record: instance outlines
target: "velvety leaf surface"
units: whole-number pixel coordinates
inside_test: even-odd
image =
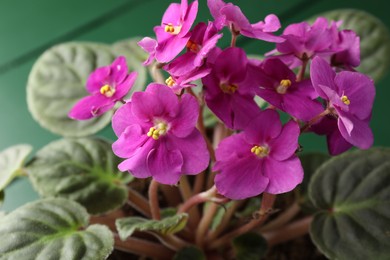
[[[199,249],[195,247],[186,247],[177,252],[173,258],[173,260],[206,260],[206,258],[202,251]]]
[[[116,220],[116,225],[118,232],[119,230],[119,235],[122,240],[124,240],[132,235],[136,231],[146,231],[153,232],[165,235],[173,234],[182,230],[185,226],[187,222],[188,218],[188,214],[184,213],[159,220],[151,220],[139,217],[130,217]]]
[[[92,43],[82,43],[70,42],[55,46],[43,53],[35,63],[30,73],[27,86],[27,100],[29,109],[34,119],[43,127],[54,133],[66,136],[82,136],[94,134],[110,123],[112,112],[109,112],[100,117],[84,121],[78,121],[68,118],[68,113],[77,101],[83,97],[88,95],[85,86],[89,74],[97,68],[108,65],[113,61],[115,57],[108,45]]]
[[[309,196],[314,205],[320,210],[314,217],[310,231],[313,241],[326,256],[332,259],[389,259],[390,253],[390,241],[389,236],[390,228],[390,149],[380,148],[374,148],[370,150],[350,152],[331,159],[320,167],[312,178],[309,187]]]
[[[20,170],[23,166],[24,162],[27,157],[32,151],[32,146],[25,144],[20,144],[8,148],[0,152],[0,192],[16,177],[20,175]],[[0,200],[1,202],[1,195]]]
[[[257,234],[253,233],[247,233],[233,239],[233,247],[235,251],[236,257],[235,259],[240,260],[258,260],[265,256],[268,248],[266,240],[261,236]]]
[[[110,143],[104,140],[96,138],[81,138],[79,139],[63,139],[50,143],[39,151],[31,164],[27,168],[30,177],[34,187],[42,196],[49,196],[62,197],[74,200],[86,207],[89,213],[94,214],[103,213],[117,208],[123,205],[127,198],[127,189],[126,185],[132,177],[127,173],[122,173],[117,170],[117,166],[120,161],[112,152]]]
[[[313,211],[314,207],[308,197],[308,189],[309,183],[315,171],[324,163],[328,160],[329,160],[330,156],[326,154],[317,152],[315,153],[307,153],[300,156],[299,157],[301,161],[304,171],[304,177],[303,182],[297,187],[299,188],[300,200],[299,200],[301,207],[302,208],[306,211]]]
[[[30,259],[45,260],[49,259],[64,260],[72,260],[89,259],[93,260],[106,259],[113,249],[114,243],[112,233],[106,226],[100,225],[94,225],[88,226],[88,222],[89,216],[85,209],[77,203],[72,201],[60,198],[51,198],[30,203],[21,207],[7,215],[0,218],[0,259],[22,259],[26,260]]]
[[[360,36],[361,46],[361,65],[356,69],[359,71],[368,75],[377,81],[388,72],[390,63],[390,35],[389,31],[383,23],[373,15],[361,10],[349,9],[340,9],[338,10],[331,11],[315,16],[324,16],[329,19],[336,20],[342,20],[343,22],[340,28],[345,29],[350,29],[356,32]]]

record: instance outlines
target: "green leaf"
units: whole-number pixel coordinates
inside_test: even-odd
[[[8,148],[0,152],[0,191],[4,189],[13,179],[21,174],[20,172],[25,160],[32,151],[32,146],[25,144],[19,144],[21,145],[16,145]]]
[[[308,212],[312,212],[315,210],[313,205],[309,199],[307,194],[308,192],[308,186],[311,179],[315,171],[324,163],[328,160],[329,160],[330,156],[326,154],[322,153],[308,153],[300,156],[300,158],[304,171],[304,177],[303,181],[299,186],[299,188],[300,200],[299,200],[301,208]]]
[[[389,237],[390,217],[390,149],[375,148],[367,151],[355,151],[331,159],[320,167],[314,175],[309,186],[309,194],[310,198],[319,211],[314,217],[310,231],[312,239],[317,246],[328,258],[335,259],[388,259],[390,252],[390,241]]]
[[[137,43],[142,39],[138,37],[128,39],[117,42],[112,45],[112,49],[113,53],[117,56],[125,56],[127,60],[128,65],[133,70],[138,72],[137,80],[136,81],[130,92],[130,95],[136,91],[141,91],[145,90],[146,86],[147,74],[147,69],[141,64],[148,58],[148,54],[139,47]]]
[[[174,255],[173,260],[206,260],[206,258],[204,254],[199,248],[195,247],[186,247],[180,250]]]
[[[351,9],[339,9],[337,10],[331,11],[315,16],[324,16],[329,19],[334,20],[342,20],[343,22],[340,28],[343,29],[350,29],[356,32],[360,36],[361,64],[357,69],[357,70],[370,76],[376,81],[377,81],[381,78],[388,72],[390,63],[390,32],[382,22],[371,14],[361,10]]]
[[[255,233],[247,233],[233,239],[233,247],[235,251],[236,257],[235,259],[240,260],[257,260],[262,259],[265,255],[267,251],[268,247],[267,242],[262,236]]]
[[[44,260],[48,259],[69,260],[89,259],[93,260],[106,259],[113,249],[114,240],[111,232],[106,226],[100,225],[92,225],[87,227],[89,216],[85,209],[75,202],[69,200],[58,198],[52,198],[29,203],[6,215],[0,218],[0,259],[31,259]]]
[[[34,187],[42,196],[49,196],[62,197],[74,200],[86,207],[89,213],[94,214],[103,213],[117,208],[123,205],[127,198],[127,189],[126,184],[129,180],[129,173],[121,173],[116,169],[121,160],[115,156],[112,152],[110,143],[101,139],[95,138],[81,138],[79,139],[63,139],[51,143],[39,151],[31,164],[27,168],[30,177]]]
[[[135,231],[144,231],[153,232],[165,235],[173,234],[182,230],[186,225],[188,218],[188,214],[182,212],[181,214],[170,217],[165,218],[161,220],[151,220],[139,217],[131,217],[119,219],[116,220],[116,226],[119,233],[120,239],[124,240],[131,236]]]
[[[115,58],[109,46],[104,44],[90,43],[70,42],[55,46],[43,53],[35,63],[29,75],[27,87],[27,99],[29,109],[34,119],[43,127],[54,133],[66,136],[84,136],[94,134],[111,122],[112,111],[105,114],[100,117],[82,121],[73,120],[67,117],[68,113],[78,100],[88,95],[85,87],[86,81],[90,73],[99,67],[109,65]]]
[[[237,202],[235,201],[231,201],[218,208],[217,212],[214,217],[211,224],[211,230],[214,230],[220,225],[223,218],[228,208],[229,208],[235,204]],[[206,204],[213,203],[215,202],[213,202],[209,202],[204,205],[210,206]]]

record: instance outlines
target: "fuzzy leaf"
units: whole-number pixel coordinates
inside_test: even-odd
[[[233,239],[233,247],[235,251],[236,257],[235,259],[240,260],[258,260],[265,256],[268,248],[266,240],[261,236],[255,233],[247,233]]]
[[[127,189],[126,184],[129,180],[129,173],[118,173],[117,166],[120,161],[112,152],[110,143],[101,139],[95,138],[81,138],[79,139],[62,139],[51,143],[39,151],[31,164],[27,168],[30,177],[34,187],[42,196],[49,196],[62,197],[74,200],[83,205],[92,214],[98,214],[113,210],[123,205],[127,198]]]
[[[173,260],[206,260],[206,258],[204,254],[201,250],[196,247],[185,247],[177,252],[173,258]]]
[[[319,210],[312,223],[310,231],[312,239],[319,249],[328,257],[332,259],[388,259],[390,252],[389,228],[390,224],[390,149],[376,148],[369,150],[351,152],[331,159],[320,167],[313,176],[309,186],[309,195],[312,202]]]
[[[131,217],[119,219],[116,222],[116,226],[119,233],[120,239],[124,240],[131,236],[135,231],[143,231],[154,232],[159,234],[166,235],[173,234],[182,230],[186,225],[188,218],[188,214],[184,213],[170,217],[165,218],[161,220],[151,220],[139,217]]]
[[[329,11],[316,16],[323,16],[332,20],[342,20],[343,22],[340,28],[343,29],[350,29],[356,32],[360,36],[361,60],[361,65],[356,69],[359,71],[368,75],[377,81],[381,78],[388,72],[390,63],[390,35],[389,31],[383,23],[377,18],[371,14],[361,10],[351,9],[339,9],[337,10]]]
[[[315,171],[324,163],[328,160],[329,160],[330,156],[326,154],[320,153],[306,153],[308,154],[304,154],[299,157],[301,161],[304,171],[304,177],[303,181],[299,186],[300,199],[299,201],[301,206],[304,210],[309,212],[313,212],[314,208],[314,207],[309,199],[307,194],[308,190],[308,186],[311,179]]]
[[[8,214],[0,218],[0,259],[31,259],[44,260],[48,259],[71,260],[89,259],[93,260],[106,259],[113,249],[114,240],[111,232],[106,226],[100,225],[95,225],[87,226],[88,222],[89,216],[85,209],[77,203],[69,200],[58,198],[51,198],[34,202],[27,204]]]
[[[16,145],[8,148],[0,152],[0,192],[16,177],[20,175],[20,170],[23,166],[25,160],[32,151],[32,146],[25,144],[19,144],[21,145]]]

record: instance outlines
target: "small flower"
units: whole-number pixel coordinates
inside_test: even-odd
[[[254,90],[253,92],[254,81],[251,77],[252,73],[247,73],[248,69],[248,60],[243,50],[235,47],[230,47],[221,52],[217,57],[214,64],[212,66],[212,70],[209,75],[202,79],[205,92],[205,99],[208,106],[229,128],[236,129],[242,129],[247,123],[260,109],[254,100]]]
[[[205,140],[195,126],[199,115],[199,106],[197,100],[189,94],[182,95],[180,99],[165,85],[151,83],[144,92],[134,92],[131,101],[119,108],[114,115],[112,122],[114,132],[119,138],[113,145],[113,150],[116,155],[122,158],[127,158],[117,167],[122,171],[128,171],[137,178],[153,177],[158,182],[172,185],[177,183],[183,174],[192,175],[199,173],[208,167],[209,161],[209,155]]]
[[[373,135],[369,125],[375,94],[375,88],[373,82],[369,77],[357,72],[343,71],[336,75],[328,63],[320,57],[316,57],[313,61],[311,67],[311,78],[313,86],[321,97],[328,101],[328,108],[333,116],[337,117],[337,123],[341,136],[349,143],[362,149],[368,149],[373,143]]]
[[[86,88],[91,95],[83,98],[77,102],[68,115],[70,118],[78,120],[85,120],[102,115],[104,113],[113,108],[116,102],[122,99],[129,91],[133,85],[138,74],[135,72],[128,74],[128,69],[125,58],[122,56],[116,59],[111,65],[98,68],[93,72],[90,75],[87,81]]]
[[[261,69],[259,68],[256,73],[260,86],[255,89],[257,95],[258,95],[272,105],[285,112],[303,121],[309,121],[324,110],[321,103],[312,99],[319,97],[309,80],[304,80],[300,82],[296,82],[296,74],[288,68],[284,63],[277,59],[266,59],[261,65]]]
[[[158,62],[163,63],[169,62],[179,54],[185,47],[190,37],[189,32],[197,14],[198,8],[198,1],[194,1],[189,6],[187,0],[182,0],[180,4],[174,3],[170,5],[163,15],[161,26],[157,26],[154,28],[157,38],[157,45],[155,51],[155,57]]]
[[[207,3],[211,13],[215,20],[215,24],[219,30],[223,28],[221,27],[228,26],[235,34],[241,34],[248,37],[262,40],[270,42],[281,42],[285,39],[270,33],[277,31],[281,26],[279,20],[276,15],[272,14],[268,15],[265,19],[265,22],[261,21],[255,24],[250,24],[249,20],[244,15],[239,7],[230,3],[226,3],[221,0],[208,0]]]
[[[334,42],[333,47],[336,51],[336,53],[332,55],[331,60],[331,64],[334,66],[342,66],[347,68],[354,67],[358,67],[360,64],[360,39],[358,35],[354,31],[348,30],[341,30],[343,31],[337,32],[337,36]]]
[[[140,41],[139,40],[138,45],[144,50],[148,53],[149,53],[149,57],[148,58],[143,64],[145,66],[152,64],[153,61],[155,56],[157,46],[157,42],[156,40],[149,37],[145,37]]]
[[[263,192],[274,194],[284,193],[290,191],[303,181],[303,170],[299,158],[294,154],[298,147],[298,138],[300,131],[298,124],[292,120],[283,127],[279,119],[279,115],[276,111],[268,109],[262,112],[252,120],[242,132],[224,139],[219,145],[216,151],[216,163],[213,169],[218,172],[215,178],[215,183],[219,193],[231,199],[243,199],[259,195]]]

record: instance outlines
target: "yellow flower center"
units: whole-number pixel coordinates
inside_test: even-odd
[[[174,86],[176,82],[175,81],[171,76],[169,77],[165,80],[166,85],[170,87]]]
[[[222,83],[220,85],[221,90],[225,93],[227,93],[231,94],[235,93],[238,88],[238,86],[234,84]]]
[[[111,87],[112,86],[105,84],[107,85],[105,85],[100,88],[100,92],[101,94],[106,96],[107,97],[112,97],[114,95],[115,91],[115,89]]]
[[[279,85],[276,89],[277,93],[281,94],[285,94],[286,93],[288,88],[291,86],[292,82],[288,79],[285,79],[281,80]]]
[[[197,44],[194,42],[189,40],[186,45],[186,47],[190,50],[194,52],[198,52],[199,50],[199,48],[198,44]]]
[[[255,154],[257,156],[261,158],[268,156],[269,152],[269,148],[265,146],[258,146],[256,145],[251,148],[251,152]]]
[[[160,122],[155,126],[150,128],[148,133],[147,134],[148,137],[152,137],[155,140],[157,140],[161,137],[159,136],[165,135],[168,130],[168,125],[165,123]]]
[[[344,95],[340,98],[342,102],[346,105],[350,105],[351,102],[350,101],[346,95]]]
[[[166,26],[165,24],[164,31],[173,35],[176,35],[180,33],[182,26],[174,26],[171,24],[167,24]]]

